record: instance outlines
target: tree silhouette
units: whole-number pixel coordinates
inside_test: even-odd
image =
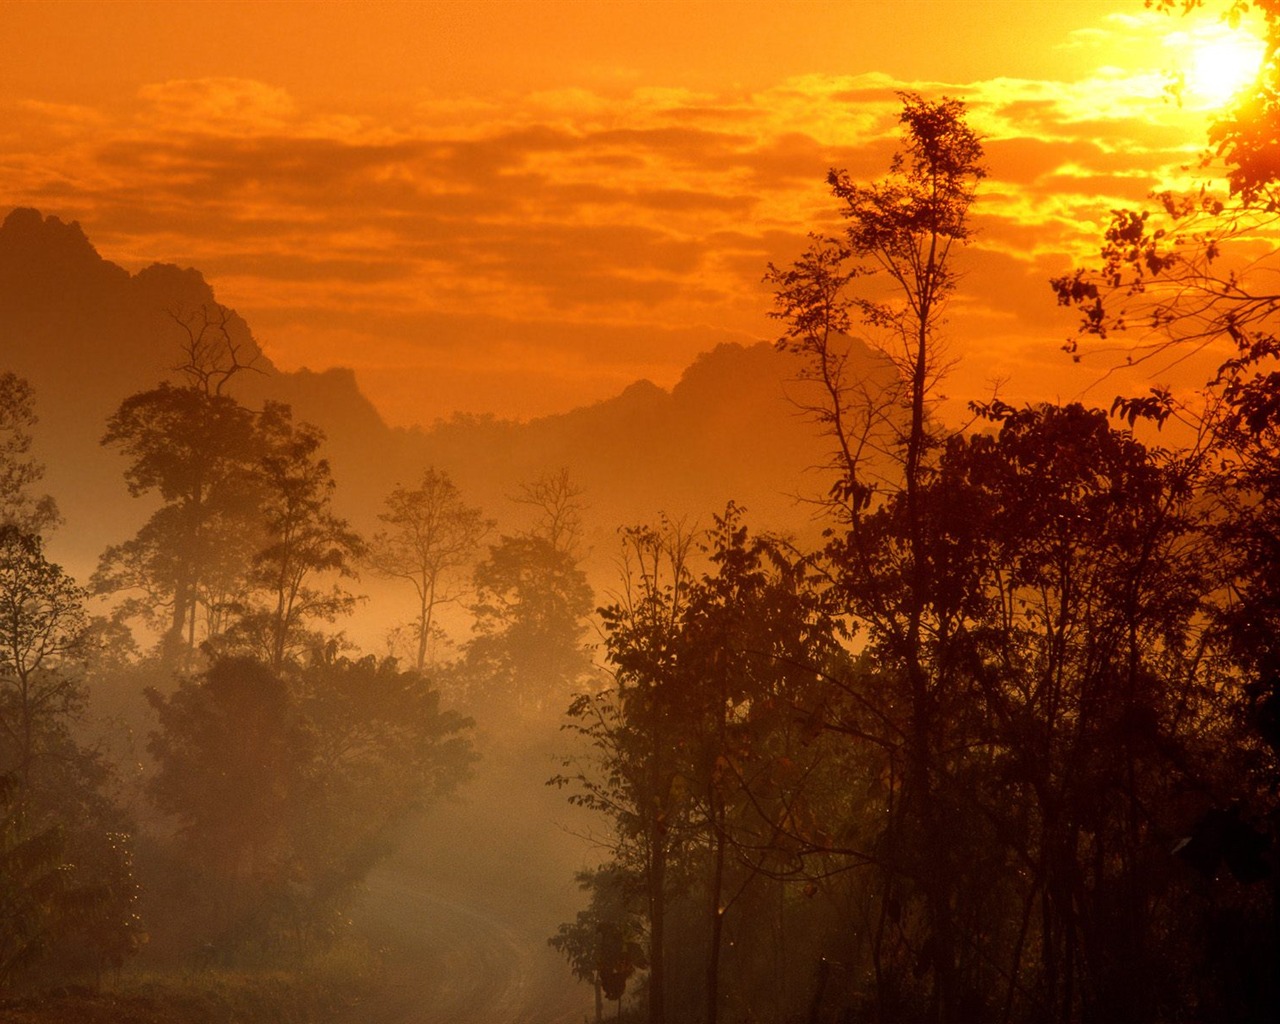
[[[184,680],[171,696],[147,691],[160,725],[148,741],[158,767],[148,786],[157,807],[177,821],[182,846],[205,873],[211,892],[227,894],[216,923],[225,935],[256,939],[286,936],[302,941],[326,936],[369,871],[394,848],[395,830],[407,817],[453,789],[467,776],[473,757],[466,733],[471,721],[440,707],[439,696],[417,672],[401,673],[393,662],[320,657],[305,668],[280,673],[256,660],[241,658],[217,659],[201,677]]]
[[[964,120],[964,104],[947,98],[934,103],[904,92],[902,99],[903,148],[893,157],[888,177],[868,185],[853,181],[845,172],[833,170],[827,179],[849,225],[839,238],[816,238],[801,260],[785,271],[771,265],[766,279],[777,287],[775,316],[786,326],[778,345],[806,357],[805,377],[818,388],[817,419],[835,447],[838,476],[830,494],[830,508],[844,528],[828,548],[837,595],[846,613],[860,623],[900,697],[904,779],[889,831],[913,836],[914,857],[902,864],[922,896],[931,943],[927,964],[934,986],[930,1015],[953,1020],[961,1002],[956,962],[960,941],[954,918],[956,872],[944,808],[952,707],[958,681],[949,666],[955,624],[932,579],[930,521],[924,498],[941,440],[928,412],[945,365],[940,330],[946,303],[958,281],[953,252],[970,238],[969,214],[977,183],[984,175],[981,142]],[[868,394],[848,376],[846,337],[857,320],[871,333],[873,342],[898,369],[899,381],[882,394]],[[900,467],[896,479],[880,482],[869,476],[869,458],[877,450],[893,455]],[[858,293],[856,283],[872,274],[888,280],[888,299]]]
[[[678,743],[681,733],[676,639],[693,579],[688,562],[693,538],[680,526],[666,521],[659,527],[635,527],[623,531],[623,583],[618,601],[601,610],[605,631],[605,651],[616,683],[610,691],[580,694],[569,707],[570,727],[585,739],[593,751],[582,760],[570,759],[564,764],[569,773],[556,776],[551,783],[574,788],[569,801],[607,816],[614,823],[614,860],[638,879],[648,928],[648,1018],[651,1024],[662,1024],[667,1018],[667,909],[671,894],[670,872],[686,839],[690,803],[680,772]]]

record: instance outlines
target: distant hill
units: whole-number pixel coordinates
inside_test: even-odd
[[[804,527],[810,515],[794,498],[826,489],[807,469],[822,461],[822,443],[784,394],[796,366],[768,345],[722,345],[699,357],[670,391],[641,380],[608,401],[527,422],[463,416],[422,428],[387,427],[349,369],[280,371],[261,353],[246,322],[234,316],[229,329],[246,354],[255,354],[260,373],[237,376],[238,394],[253,406],[267,396],[292,403],[297,416],[325,429],[343,511],[365,529],[374,524],[382,499],[397,482],[412,484],[428,464],[448,470],[468,497],[507,529],[518,528],[521,510],[505,499],[524,481],[566,465],[586,493],[591,515],[588,541],[601,559],[613,550],[611,536],[617,525],[651,521],[659,511],[705,522],[731,498],[749,508],[753,525],[772,528]],[[124,397],[168,377],[180,356],[181,333],[172,316],[217,303],[213,290],[198,271],[158,263],[133,274],[100,257],[78,224],[17,208],[0,225],[0,370],[12,368],[37,388],[39,452],[48,465],[47,488],[58,500],[67,520],[51,547],[80,577],[88,574],[105,545],[131,535],[148,511],[123,488],[121,458],[98,445],[107,418]],[[866,354],[867,373],[883,373],[883,366]]]

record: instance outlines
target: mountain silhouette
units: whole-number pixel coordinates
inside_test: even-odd
[[[526,481],[567,466],[589,505],[588,543],[604,565],[616,526],[652,521],[659,512],[705,523],[731,499],[749,508],[751,523],[761,528],[804,529],[811,515],[795,496],[822,493],[826,486],[808,470],[823,461],[823,441],[787,399],[786,390],[798,364],[769,345],[722,345],[698,357],[671,390],[640,380],[609,400],[523,423],[484,416],[460,416],[411,429],[389,427],[360,389],[353,369],[280,371],[260,350],[247,324],[233,313],[227,330],[259,372],[238,374],[234,382],[240,400],[255,406],[268,397],[291,403],[297,417],[325,430],[341,508],[360,528],[373,529],[384,496],[398,483],[413,485],[429,464],[449,471],[465,495],[508,531],[520,528],[524,510],[507,500]],[[122,478],[123,459],[99,445],[106,420],[124,397],[171,377],[181,357],[182,330],[173,318],[218,303],[213,290],[198,271],[159,263],[132,274],[101,257],[77,224],[22,208],[11,211],[0,227],[0,370],[13,369],[36,388],[38,453],[48,466],[45,487],[58,499],[66,521],[51,543],[52,550],[83,580],[106,545],[130,536],[151,509],[127,494]],[[866,373],[883,374],[885,367],[866,351]]]

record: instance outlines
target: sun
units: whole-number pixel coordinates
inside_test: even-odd
[[[1256,78],[1261,66],[1265,47],[1261,40],[1244,32],[1216,32],[1186,39],[1182,71],[1186,98],[1196,106],[1210,108],[1224,106]]]

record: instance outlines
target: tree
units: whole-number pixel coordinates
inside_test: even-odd
[[[534,509],[536,520],[528,535],[543,538],[556,550],[565,552],[577,559],[583,530],[584,490],[572,481],[567,467],[562,467],[556,471],[545,473],[534,480],[521,485],[519,494],[511,500]]]
[[[594,596],[582,567],[578,544],[581,535],[582,493],[564,469],[522,486],[521,495],[513,500],[534,507],[537,518],[532,528],[514,535],[503,535],[474,570],[473,636],[455,670],[473,696],[509,700],[525,710],[558,710],[582,687],[592,668],[591,653],[583,641]]]
[[[291,688],[314,742],[308,771],[308,796],[297,815],[292,839],[309,914],[349,898],[374,865],[393,850],[398,827],[438,798],[453,793],[469,776],[476,757],[469,736],[473,721],[441,706],[440,693],[417,671],[401,671],[393,659],[318,659],[299,673]]]
[[[1199,189],[1185,194],[1168,190],[1152,193],[1153,209],[1113,209],[1096,266],[1080,267],[1050,282],[1060,305],[1078,308],[1082,315],[1077,335],[1063,347],[1077,362],[1086,357],[1097,340],[1115,339],[1121,331],[1136,332],[1119,349],[1130,366],[1167,356],[1172,363],[1220,342],[1230,342],[1235,355],[1220,361],[1210,388],[1220,389],[1228,405],[1251,417],[1274,415],[1278,378],[1270,366],[1280,347],[1275,327],[1280,301],[1269,279],[1274,269],[1274,251],[1268,242],[1280,214],[1280,170],[1275,161],[1275,127],[1280,115],[1280,6],[1272,0],[1233,0],[1222,5],[1224,19],[1236,26],[1245,14],[1260,13],[1266,37],[1266,55],[1257,78],[1212,123],[1199,169],[1206,175]],[[1162,422],[1176,407],[1167,389],[1156,387],[1144,399],[1118,399],[1112,411],[1147,415]],[[1188,13],[1206,5],[1203,0],[1148,0],[1147,6],[1163,11]],[[1225,189],[1211,186],[1213,174],[1225,176]]]
[[[0,991],[7,989],[40,958],[52,941],[67,910],[67,870],[63,861],[64,831],[54,823],[33,832],[26,824],[26,815],[15,806],[13,775],[0,775]]]
[[[605,650],[616,682],[612,690],[579,695],[569,707],[570,726],[593,748],[585,763],[570,758],[564,766],[571,772],[551,779],[553,785],[574,787],[570,802],[604,814],[614,822],[614,860],[639,879],[648,931],[648,1017],[651,1024],[664,1024],[667,1011],[666,917],[671,885],[669,870],[684,842],[689,805],[680,777],[677,747],[681,729],[676,694],[675,633],[687,603],[692,578],[688,564],[692,537],[666,520],[661,528],[639,527],[623,531],[623,583],[619,601],[601,610],[605,631]]]
[[[1194,425],[1203,460],[1217,469],[1204,496],[1217,519],[1211,531],[1220,571],[1213,652],[1228,660],[1235,678],[1225,689],[1239,696],[1236,718],[1240,731],[1230,748],[1246,754],[1241,770],[1221,784],[1215,805],[1205,812],[1188,839],[1193,861],[1215,866],[1221,861],[1224,821],[1245,844],[1277,841],[1274,707],[1280,704],[1280,685],[1273,667],[1275,589],[1269,551],[1276,530],[1270,512],[1280,419],[1280,378],[1275,362],[1280,353],[1280,298],[1269,280],[1276,269],[1273,238],[1280,207],[1280,168],[1275,159],[1277,121],[1280,117],[1280,7],[1271,0],[1221,4],[1231,23],[1250,12],[1260,15],[1266,38],[1265,58],[1257,79],[1211,126],[1201,170],[1224,175],[1225,185],[1216,188],[1209,179],[1194,193],[1158,192],[1154,209],[1113,210],[1096,265],[1077,269],[1051,282],[1060,304],[1080,310],[1079,330],[1065,347],[1077,362],[1125,337],[1121,350],[1127,362],[1180,361],[1204,350],[1213,364],[1205,390],[1193,400],[1178,400],[1168,387],[1152,387],[1146,396],[1117,396],[1111,410],[1133,423],[1143,417],[1160,426],[1173,416]],[[1223,999],[1229,1016],[1272,1015],[1278,998],[1273,983],[1249,986],[1251,998],[1235,993]],[[1264,949],[1273,961],[1280,940],[1280,876],[1273,871],[1266,928],[1252,930],[1254,950]],[[1157,0],[1150,6],[1185,13],[1204,5],[1198,0]]]
[[[0,747],[4,757],[3,771],[15,772],[26,794],[29,790],[36,761],[50,753],[51,736],[61,735],[69,718],[82,704],[84,697],[79,676],[88,653],[89,618],[84,610],[85,592],[58,566],[45,558],[41,541],[9,524],[0,528]]]
[[[914,94],[902,94],[903,149],[893,158],[888,178],[865,185],[834,169],[827,178],[849,224],[841,238],[817,238],[799,262],[785,271],[771,265],[766,279],[777,286],[775,315],[787,325],[778,345],[807,357],[806,377],[818,387],[817,418],[835,447],[837,479],[830,492],[830,508],[844,530],[828,547],[835,592],[844,612],[859,624],[900,696],[904,780],[890,829],[910,838],[915,856],[904,863],[922,897],[931,943],[928,964],[934,987],[929,1015],[937,1020],[955,1019],[960,1000],[956,961],[959,941],[954,919],[954,866],[943,808],[951,725],[945,716],[957,696],[949,655],[956,625],[931,579],[929,521],[924,496],[941,443],[928,412],[944,365],[940,334],[945,306],[958,280],[952,252],[971,237],[968,216],[983,169],[981,140],[965,123],[963,103],[948,99],[931,103]],[[886,393],[869,395],[847,376],[845,339],[856,317],[898,371],[900,381]],[[869,475],[869,456],[878,449],[895,456],[898,478],[880,483]],[[853,284],[873,273],[887,279],[889,299],[854,294]]]
[[[184,680],[170,697],[147,691],[160,722],[147,744],[158,765],[148,788],[158,808],[175,819],[182,844],[208,874],[202,885],[226,896],[217,924],[223,934],[253,939],[285,934],[301,941],[329,934],[336,915],[371,868],[392,849],[396,826],[435,797],[450,792],[466,777],[473,755],[465,733],[471,721],[439,707],[439,697],[416,672],[401,673],[391,661],[323,659],[282,674],[251,658],[218,658],[200,678]]]
[[[385,500],[386,509],[378,518],[390,528],[376,533],[370,543],[369,560],[375,571],[387,578],[405,580],[413,586],[419,603],[414,628],[416,643],[416,667],[420,672],[425,669],[436,607],[457,598],[448,585],[469,564],[480,540],[493,523],[484,519],[480,509],[466,505],[448,474],[429,466],[416,489],[410,490],[397,486]]]
[[[654,971],[667,1001],[700,999],[707,1024],[719,1020],[727,992],[720,981],[727,922],[753,884],[769,877],[795,876],[794,844],[785,850],[783,840],[806,828],[803,790],[822,753],[792,742],[820,689],[818,683],[840,655],[834,628],[812,583],[810,565],[776,540],[750,536],[739,508],[731,504],[705,534],[689,535],[670,525],[626,531],[628,573],[620,601],[602,610],[606,652],[616,685],[602,692],[580,696],[570,710],[572,727],[591,743],[591,754],[565,763],[573,772],[552,781],[573,787],[572,801],[606,814],[612,823],[614,870],[633,878],[649,933],[650,1013],[665,1012],[652,993]],[[668,967],[685,976],[694,957],[703,969],[676,995],[669,986]],[[673,908],[684,923],[668,947],[666,923]],[[706,570],[695,572],[693,558],[706,556]]]
[[[137,948],[141,937],[126,822],[104,794],[110,772],[96,751],[79,746],[72,729],[85,701],[84,670],[93,648],[92,626],[83,606],[87,595],[61,568],[45,559],[41,539],[7,523],[0,530],[0,987],[50,970],[52,978],[120,963]]]
[[[577,914],[574,922],[560,925],[555,935],[548,939],[548,944],[568,959],[574,976],[593,985],[596,1001],[596,1022],[603,1022],[603,999],[620,1002],[625,994],[627,983],[636,970],[647,967],[642,941],[641,915],[636,905],[636,880],[616,864],[607,864],[599,869],[580,872],[576,877],[579,888],[591,895],[588,907]]]
[[[60,521],[54,500],[48,496],[33,496],[29,489],[43,477],[44,466],[30,455],[33,439],[31,431],[37,421],[34,409],[34,390],[27,381],[11,372],[0,373],[0,526],[12,525],[29,534],[43,534]]]
[[[1009,898],[1021,902],[1024,923],[1036,907],[1037,1005],[1028,1009],[1042,1019],[1147,1016],[1160,1005],[1170,937],[1156,923],[1170,896],[1156,880],[1169,857],[1149,836],[1178,827],[1170,814],[1179,791],[1205,785],[1220,733],[1219,674],[1206,657],[1205,607],[1215,583],[1195,502],[1198,461],[1148,449],[1128,431],[1111,427],[1104,412],[1073,405],[995,410],[998,435],[978,434],[948,448],[941,474],[956,481],[947,493],[967,493],[976,515],[958,523],[983,569],[971,626],[976,702],[986,720],[991,766],[970,779],[971,806],[995,824],[994,835],[1007,850],[1006,878],[1017,879],[1013,865],[1026,865]],[[1027,924],[1002,952],[1018,977]]]
[[[255,595],[225,637],[228,648],[253,652],[274,669],[324,644],[323,637],[307,626],[315,620],[330,622],[351,611],[357,600],[338,581],[356,576],[356,566],[365,551],[362,539],[331,509],[335,485],[327,459],[317,456],[325,435],[311,424],[294,424],[290,407],[269,401],[258,420],[263,444],[255,472],[261,488],[258,513],[264,544],[253,557],[247,579]]]
[[[508,700],[528,710],[562,706],[590,671],[591,658],[584,641],[593,593],[581,568],[568,552],[555,548],[547,539],[530,536],[503,536],[475,568],[474,636],[468,643],[460,669],[476,697]]]
[[[292,702],[285,682],[267,666],[249,659],[219,659],[197,679],[183,679],[177,690],[167,697],[152,688],[146,693],[160,726],[148,740],[148,748],[158,768],[148,787],[156,806],[177,821],[182,842],[208,870],[237,880],[272,878],[284,872],[285,835],[292,809],[298,802],[311,739]]]
[[[119,608],[123,617],[138,617],[162,630],[162,645],[170,658],[188,652],[223,628],[225,610],[243,596],[244,570],[260,539],[255,517],[260,494],[253,468],[262,452],[255,415],[223,390],[229,381],[253,364],[241,362],[239,350],[228,334],[229,311],[218,307],[173,318],[185,331],[184,362],[177,369],[184,381],[179,386],[168,382],[126,398],[109,420],[102,444],[118,448],[131,461],[124,475],[131,495],[158,494],[162,503],[134,538],[105,551],[92,584],[98,593],[138,592]]]
[[[672,696],[685,731],[677,741],[683,777],[690,797],[695,886],[702,891],[707,949],[704,968],[705,1022],[717,1024],[723,999],[721,972],[728,914],[758,880],[795,874],[795,863],[780,836],[799,831],[808,794],[803,792],[824,752],[811,741],[803,752],[788,742],[794,720],[811,712],[820,680],[842,660],[835,627],[814,584],[809,560],[795,557],[780,540],[750,536],[740,509],[731,503],[698,544],[711,565],[693,584],[673,644],[679,680]]]

